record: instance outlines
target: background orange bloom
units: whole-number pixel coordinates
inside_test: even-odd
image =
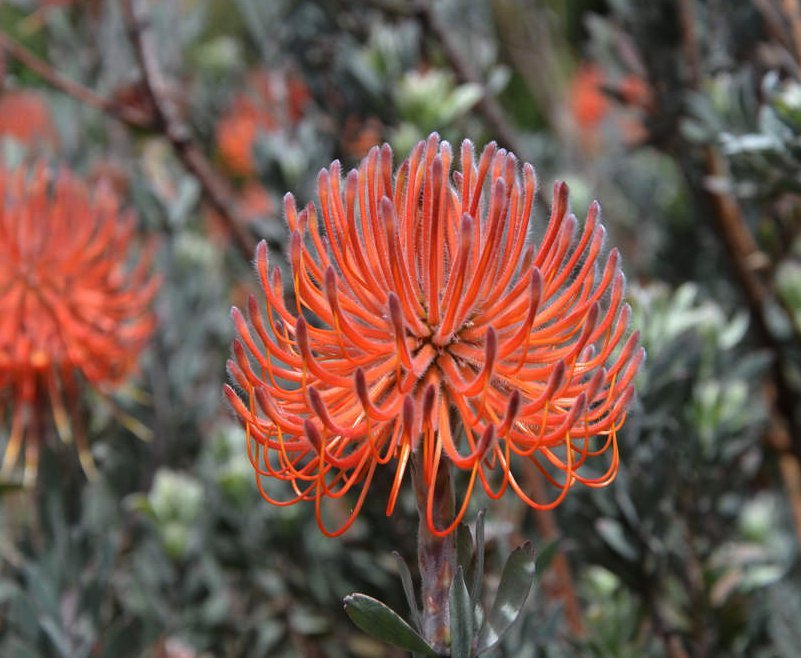
[[[11,413],[11,433],[5,449],[3,471],[12,470],[27,435],[26,478],[35,475],[39,441],[48,423],[43,412],[49,408],[62,439],[75,438],[85,470],[91,471],[93,467],[78,418],[78,392],[82,380],[103,392],[111,389],[131,374],[156,322],[149,307],[159,284],[149,273],[149,257],[143,257],[131,270],[127,262],[136,225],[132,213],[122,211],[110,187],[101,184],[93,195],[81,181],[64,169],[54,172],[42,165],[32,169],[0,170],[0,392],[4,404]],[[72,431],[67,416],[72,416]]]
[[[250,176],[256,173],[256,164],[253,151],[257,138],[261,132],[272,132],[284,127],[290,127],[300,121],[311,99],[308,89],[302,80],[287,72],[258,70],[248,76],[247,89],[234,98],[225,114],[219,119],[216,129],[216,139],[222,160],[232,173],[242,176]]]
[[[10,90],[0,94],[0,137],[10,137],[27,146],[43,146],[54,148],[58,145],[58,138],[48,105],[43,94],[30,90]]]

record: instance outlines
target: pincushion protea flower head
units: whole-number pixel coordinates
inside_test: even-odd
[[[255,297],[248,299],[247,320],[236,307],[231,311],[237,332],[228,369],[245,402],[228,386],[225,394],[246,428],[249,454],[263,497],[277,505],[314,500],[320,529],[333,536],[352,525],[378,469],[395,470],[386,513],[391,514],[411,454],[428,486],[427,526],[434,535],[448,535],[460,522],[477,481],[494,500],[510,489],[532,508],[556,506],[575,482],[601,487],[613,480],[619,464],[616,437],[633,394],[632,381],[644,356],[636,333],[627,336],[631,309],[623,302],[624,280],[617,249],[603,256],[604,231],[597,202],[592,205],[582,227],[568,209],[567,186],[556,184],[551,216],[539,245],[526,240],[537,185],[533,167],[491,142],[476,160],[471,142],[462,142],[460,168],[451,175],[452,149],[435,134],[417,146],[395,172],[390,146],[376,147],[343,182],[338,161],[318,177],[319,210],[311,203],[298,213],[293,195],[285,196],[285,212],[291,235],[289,250],[294,310],[286,306],[281,271],[269,266],[266,243],[257,246],[256,266],[264,293],[264,312]],[[466,473],[466,488],[451,524],[437,528],[432,510],[438,470],[453,467]],[[325,526],[320,507],[325,499],[341,497],[353,489],[361,489],[346,521],[334,531]],[[527,463],[540,470],[556,489],[550,500],[533,500],[521,484],[520,473]],[[278,499],[272,485],[277,481],[287,482],[289,495]],[[610,455],[599,471],[588,469],[604,452]]]
[[[131,269],[126,262],[134,233],[134,216],[122,211],[110,187],[101,185],[94,194],[68,171],[36,166],[30,169],[0,170],[0,402],[11,414],[11,427],[3,459],[3,473],[13,470],[25,446],[25,479],[35,476],[40,441],[51,417],[63,440],[75,440],[85,472],[91,473],[94,468],[78,413],[80,384],[83,380],[103,393],[129,376],[156,322],[148,308],[159,284],[148,274],[149,258],[143,258]]]
[[[58,143],[58,136],[46,98],[39,92],[26,89],[20,89],[0,93],[0,142],[4,137],[9,137],[28,147],[40,146],[55,150]]]
[[[235,96],[230,106],[217,123],[215,132],[221,158],[232,174],[249,178],[256,173],[257,165],[253,149],[259,134],[291,129],[301,120],[311,100],[309,89],[303,80],[289,71],[259,69],[248,75],[247,90]]]

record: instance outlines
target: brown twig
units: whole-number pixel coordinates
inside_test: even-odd
[[[801,68],[801,9],[798,0],[783,0],[782,5],[783,14],[788,21],[790,26],[795,53],[796,61],[797,65]]]
[[[767,34],[776,42],[781,44],[788,51],[793,50],[793,45],[789,36],[786,31],[786,27],[784,19],[772,0],[753,0],[753,4],[762,17]]]
[[[90,89],[77,82],[69,79],[59,73],[49,64],[28,50],[21,44],[8,35],[0,31],[0,49],[15,59],[42,78],[46,82],[53,87],[74,98],[83,104],[111,115],[130,126],[138,128],[148,128],[152,126],[146,114],[134,108],[120,106],[112,100],[99,95]]]
[[[762,281],[759,273],[769,264],[767,256],[760,250],[736,200],[727,192],[706,190],[715,211],[713,218],[715,226],[732,260],[738,282],[745,295],[758,332],[764,345],[773,351],[779,362],[782,349],[769,326],[765,313],[768,305],[774,304],[783,310],[795,342],[801,347],[801,329],[795,319],[792,308],[772,290],[770,286]],[[706,173],[709,178],[722,180],[728,177],[727,167],[721,155],[711,146],[706,146],[703,151]],[[789,386],[785,381],[781,387]]]
[[[801,545],[801,463],[793,452],[792,440],[784,423],[778,423],[772,416],[765,441],[771,446],[778,456],[778,465],[789,501],[791,512],[799,542]],[[768,394],[773,393],[773,387],[769,387]]]
[[[136,108],[102,96],[81,84],[66,77],[4,32],[0,31],[0,49],[41,77],[45,82],[89,107],[99,110],[133,128],[162,133],[169,141],[186,168],[197,178],[207,202],[217,211],[242,255],[249,261],[253,257],[255,242],[243,227],[245,223],[241,220],[233,199],[234,195],[225,178],[219,174],[203,153],[192,140],[188,130],[178,115],[174,105],[164,94],[165,87],[149,32],[139,28],[142,22],[133,18],[138,15],[132,11],[137,8],[126,2],[129,29],[141,66],[146,89],[155,110],[155,116]]]
[[[769,325],[766,313],[769,304],[788,311],[778,300],[769,283],[763,281],[759,273],[765,260],[735,198],[726,191],[706,188],[703,192],[712,209],[711,217],[713,225],[732,263],[736,281],[747,303],[757,336],[762,345],[774,356],[768,384],[770,394],[770,415],[766,443],[779,453],[781,475],[795,516],[797,540],[801,543],[801,432],[801,424],[796,416],[798,403],[797,396],[783,366],[783,347]],[[679,6],[685,55],[692,62],[700,62],[695,30],[686,28],[694,23],[693,0],[681,0]],[[704,171],[706,178],[721,180],[729,176],[725,162],[713,145],[706,145],[702,150]],[[793,319],[789,318],[796,344],[801,345],[801,333]],[[692,72],[692,86],[697,88],[700,83],[700,69]],[[795,462],[791,469],[789,458]]]
[[[462,83],[478,84],[485,90],[476,107],[496,137],[500,145],[509,149],[521,157],[526,157],[525,149],[515,128],[503,108],[494,96],[489,94],[481,77],[472,64],[462,53],[454,42],[452,34],[443,23],[437,13],[433,3],[428,0],[420,0],[416,6],[416,13],[425,32],[429,34],[441,49],[458,80]]]
[[[682,43],[684,54],[688,65],[690,77],[693,87],[697,87],[700,83],[701,77],[701,71],[700,54],[697,47],[697,38],[695,26],[695,18],[693,7],[693,0],[679,0],[679,20],[683,36]]]
[[[764,308],[771,294],[756,274],[765,257],[760,250],[734,198],[723,190],[706,190],[715,211],[713,218],[718,233],[731,259],[738,282],[745,295],[763,342],[773,342],[772,336],[764,315]],[[728,175],[723,159],[711,145],[703,149],[705,173],[709,179],[722,180]]]
[[[190,131],[181,118],[167,92],[167,86],[158,61],[156,45],[151,29],[151,22],[148,9],[141,0],[125,0],[123,4],[126,26],[140,66],[146,91],[153,105],[158,126],[188,170],[197,178],[209,203],[220,215],[240,252],[249,260],[253,257],[255,244],[245,229],[233,199],[234,195],[226,179],[219,175],[207,158],[192,139]]]

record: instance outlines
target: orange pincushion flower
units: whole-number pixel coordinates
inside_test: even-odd
[[[229,108],[219,121],[216,128],[216,139],[221,157],[232,173],[242,176],[250,176],[256,173],[256,163],[253,150],[259,134],[273,132],[282,127],[291,127],[300,121],[311,99],[309,91],[303,80],[283,71],[260,71],[248,75],[248,91],[235,97]]]
[[[248,176],[255,173],[256,166],[253,150],[256,139],[261,131],[268,131],[275,128],[275,122],[271,115],[260,108],[251,98],[241,97],[235,100],[227,113],[218,122],[216,133],[218,146],[221,156],[230,170],[237,175]]]
[[[312,203],[298,213],[293,196],[286,196],[295,312],[285,307],[280,270],[270,270],[265,242],[257,248],[256,265],[265,296],[266,313],[252,296],[248,302],[249,324],[238,308],[231,311],[237,332],[228,371],[247,402],[226,386],[227,397],[246,428],[249,454],[263,497],[277,505],[314,500],[320,529],[331,536],[345,531],[357,516],[378,466],[394,465],[395,475],[386,513],[391,514],[410,455],[414,453],[428,487],[427,526],[435,535],[448,535],[462,518],[477,479],[491,498],[497,499],[509,488],[534,509],[556,506],[575,482],[596,487],[607,485],[617,473],[617,435],[633,393],[632,381],[644,356],[636,333],[626,337],[631,309],[623,302],[624,280],[617,249],[602,257],[604,234],[597,203],[592,204],[583,228],[569,211],[566,185],[556,184],[552,215],[538,246],[526,244],[536,183],[532,165],[520,165],[514,155],[489,143],[476,163],[471,142],[462,142],[460,170],[451,174],[452,148],[435,134],[415,148],[393,175],[391,147],[374,148],[343,184],[338,161],[318,175],[319,211]],[[449,527],[435,528],[432,510],[437,473],[449,463],[469,476],[461,507]],[[348,520],[336,531],[325,528],[320,503],[360,486],[361,490]],[[517,479],[524,462],[532,462],[558,490],[549,501],[533,501]],[[585,465],[607,451],[612,455],[603,473],[588,473]],[[278,500],[270,487],[276,479],[289,484],[289,497]]]
[[[49,407],[56,429],[65,441],[74,437],[85,472],[91,473],[94,468],[78,414],[80,381],[83,379],[103,393],[129,376],[156,323],[149,307],[158,285],[148,273],[149,262],[145,257],[131,270],[125,264],[135,229],[133,215],[122,212],[110,187],[101,185],[94,194],[65,169],[54,173],[42,165],[32,169],[0,170],[0,401],[11,413],[11,426],[3,461],[3,473],[12,471],[25,445],[25,478],[30,479],[35,475],[41,434]]]
[[[573,117],[579,128],[583,131],[595,131],[598,125],[604,118],[609,110],[610,102],[602,89],[605,82],[605,75],[603,71],[598,65],[591,63],[583,63],[578,70],[573,78],[569,97]]]
[[[46,99],[41,93],[30,90],[13,90],[0,94],[0,137],[10,137],[27,146],[40,145],[51,147],[56,147],[58,140],[57,134]]]
[[[583,62],[572,81],[568,100],[572,116],[584,148],[589,151],[596,151],[600,146],[600,127],[610,115],[614,119],[613,123],[626,143],[633,144],[645,138],[642,112],[649,112],[652,100],[650,89],[646,81],[636,75],[627,74],[614,85],[600,66],[591,62]],[[615,96],[622,105],[615,106],[611,101]]]

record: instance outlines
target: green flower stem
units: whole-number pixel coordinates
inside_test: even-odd
[[[443,528],[452,522],[454,511],[454,494],[450,461],[444,460],[440,465],[435,482],[428,485],[425,481],[421,454],[415,454],[412,463],[412,478],[419,516],[418,557],[421,581],[422,605],[422,634],[437,652],[443,655],[450,655],[450,631],[449,593],[456,566],[457,549],[455,531],[444,537],[438,537],[430,532],[426,519],[426,506],[430,486],[434,486],[433,519],[436,528]]]

